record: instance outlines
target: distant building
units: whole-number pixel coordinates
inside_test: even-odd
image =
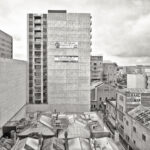
[[[118,109],[123,110],[122,112],[124,113],[129,111],[134,108],[140,105],[140,104],[144,104],[146,100],[146,98],[149,98],[150,92],[150,90],[148,89],[138,89],[128,88],[126,89],[122,89],[118,90],[117,95],[117,105]],[[147,103],[148,105],[148,102]]]
[[[1,130],[4,124],[9,120],[26,104],[27,96],[27,63],[23,61],[18,60],[6,59],[0,58],[0,136],[2,135]]]
[[[7,58],[12,59],[13,57],[13,40],[12,36],[9,35],[1,30],[0,31],[0,58]]]
[[[106,84],[116,85],[117,81],[117,71],[118,67],[116,63],[106,62],[104,62],[103,65],[103,82],[108,83]]]
[[[144,73],[145,71],[146,79],[147,88],[150,89],[150,68],[145,68]]]
[[[116,88],[108,84],[106,84],[102,82],[93,82],[91,86],[91,110],[100,110],[103,104],[105,107],[106,103],[106,100],[115,100],[116,98],[116,92],[117,94]]]
[[[103,79],[103,56],[91,56],[91,81],[102,81]]]
[[[124,135],[123,137],[126,144],[127,142],[127,147],[133,150],[148,150],[150,146],[150,121],[149,123],[150,117],[150,108],[146,108],[141,105],[139,106],[127,113],[126,114],[124,117]]]
[[[146,81],[146,76],[143,74],[127,74],[127,88],[145,88],[146,90],[147,86]]]

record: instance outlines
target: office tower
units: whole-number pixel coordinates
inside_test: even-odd
[[[84,13],[69,13],[65,10],[49,10],[47,15],[47,19],[44,15],[28,14],[28,24],[30,24],[28,30],[30,30],[28,35],[29,51],[29,62],[30,66],[29,70],[30,74],[29,76],[30,92],[30,103],[48,103],[51,109],[51,110],[66,111],[90,111],[90,63],[91,41],[91,15]],[[35,91],[36,84],[35,83],[36,78],[35,73],[37,73],[35,62],[36,57],[35,56],[36,51],[40,53],[40,63],[45,61],[45,69],[41,68],[43,66],[38,64],[40,71],[45,71],[45,83],[43,74],[39,72],[39,76],[41,74],[40,82],[41,88],[46,87],[45,90],[41,90],[37,93]],[[41,37],[40,42],[39,51],[37,51],[35,47],[36,41],[36,27],[40,27],[40,35],[44,35],[44,28],[45,30],[45,35],[47,32],[47,40]],[[45,42],[45,55],[43,55],[44,50],[42,46]],[[47,96],[44,101],[42,98],[42,94]],[[44,27],[44,21],[47,22],[47,26]],[[36,100],[35,94],[39,96]],[[37,26],[36,19],[39,19]]]
[[[103,56],[91,56],[91,81],[102,81],[103,79]]]
[[[35,104],[43,103],[47,103],[47,14],[28,14],[28,51],[29,69],[29,103],[37,103]]]
[[[11,59],[13,56],[13,40],[11,36],[1,30],[0,31],[0,57],[3,58],[7,58]]]

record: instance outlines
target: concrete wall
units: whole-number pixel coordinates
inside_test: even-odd
[[[48,104],[51,104],[52,109],[56,109],[59,111],[76,111],[74,112],[83,111],[90,111],[90,53],[91,49],[90,44],[90,25],[91,23],[90,18],[90,14],[58,13],[49,13],[48,16]],[[78,61],[74,62],[60,62],[62,61],[56,62],[56,56],[71,56],[78,57]],[[78,44],[77,48],[68,48],[64,46],[64,48],[57,48],[56,45],[57,41],[59,43],[77,42]]]
[[[117,109],[120,111],[117,111],[117,120],[120,125],[124,126],[123,121],[123,114],[125,114],[126,110],[126,96],[123,94],[119,92],[117,94]]]
[[[116,63],[103,63],[103,81],[106,83],[110,83],[108,84],[115,85],[117,82],[117,69],[118,67]]]
[[[102,65],[103,60],[103,56],[91,56],[91,64],[90,62],[91,66],[90,64],[91,70],[91,81],[96,80],[104,81],[103,80],[103,63]]]
[[[97,88],[97,100],[99,101],[100,100],[104,102],[105,102],[106,98],[107,100],[110,99],[116,99],[116,94],[117,92],[115,87],[114,89],[114,87],[107,84],[103,84],[98,87]]]
[[[17,60],[5,59],[0,59],[0,128],[10,119],[25,105],[27,97],[27,67],[26,62]]]
[[[146,88],[146,79],[145,75],[141,74],[127,74],[127,88]]]
[[[150,133],[149,129],[148,129],[142,125],[138,122],[128,115],[126,115],[124,121],[124,132],[126,136],[127,134],[130,138],[130,140],[129,141],[133,143],[130,143],[141,150],[148,150],[150,146]],[[146,140],[145,142],[142,138],[142,134],[143,134],[146,136]],[[136,132],[133,131],[133,127],[137,128],[136,129]],[[128,120],[128,126],[126,123]],[[133,141],[135,141],[135,145],[134,143]]]
[[[0,30],[0,58],[7,58],[11,59],[13,56],[13,40],[11,36],[4,32]]]

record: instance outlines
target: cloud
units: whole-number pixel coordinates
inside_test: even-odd
[[[125,63],[125,62],[129,64],[133,62],[132,59],[136,60],[140,58],[142,64],[150,61],[145,57],[150,56],[150,41],[150,32],[149,28],[150,24],[150,0],[108,0],[110,1],[102,0],[78,0],[74,1],[66,0],[31,0],[15,0],[11,1],[5,0],[0,0],[0,29],[3,30],[14,37],[14,56],[17,58],[27,60],[27,51],[26,47],[27,39],[27,17],[26,19],[27,13],[47,13],[47,10],[52,9],[65,9],[69,12],[88,12],[92,14],[92,42],[93,54],[103,54],[105,58],[115,58],[120,63]],[[134,62],[138,63],[137,61]]]

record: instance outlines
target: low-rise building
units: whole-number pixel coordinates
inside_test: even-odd
[[[120,89],[122,90],[118,90],[117,95],[117,129],[118,129],[121,141],[123,141],[124,145],[127,146],[127,142],[125,140],[124,142],[124,137],[126,132],[124,128],[124,116],[126,116],[126,112],[127,113],[131,111],[142,104],[147,102],[148,100],[150,91],[147,89]],[[148,102],[147,104],[149,104]]]
[[[129,148],[132,150],[148,150],[150,146],[150,113],[150,108],[147,108],[141,105],[139,106],[127,113],[126,114],[124,118],[124,139],[128,145],[128,149]]]
[[[111,85],[103,83],[104,82],[93,82],[91,85],[91,110],[100,110],[102,106],[102,102],[105,106],[106,102],[106,100],[111,100],[116,99],[116,92],[117,92],[115,87]]]
[[[117,105],[116,100],[110,101],[111,100],[107,100],[106,103],[106,123],[109,128],[114,135],[116,128],[117,113],[116,106],[116,103]]]

